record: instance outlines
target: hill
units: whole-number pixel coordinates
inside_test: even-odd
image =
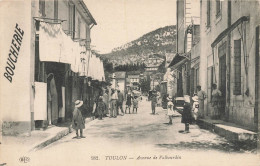
[[[114,67],[121,65],[132,64],[140,64],[144,63],[147,65],[149,55],[156,54],[163,56],[173,55],[175,53],[176,43],[176,26],[174,25],[169,25],[171,26],[167,26],[160,28],[159,28],[146,34],[135,40],[113,49],[111,53],[105,54],[100,54],[101,58],[106,60],[113,64]]]

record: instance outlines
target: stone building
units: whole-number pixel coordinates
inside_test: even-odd
[[[90,31],[93,26],[97,24],[83,0],[27,0],[25,1],[1,1],[0,6],[1,24],[6,26],[1,26],[0,30],[2,37],[6,42],[1,44],[1,80],[1,94],[1,113],[3,135],[14,135],[22,133],[29,133],[37,127],[41,128],[46,127],[50,124],[54,125],[66,120],[70,120],[75,100],[79,99],[84,101],[85,104],[92,105],[88,99],[100,90],[100,85],[104,80],[104,75],[103,62],[92,53],[90,49]],[[95,66],[89,65],[95,63]]]
[[[260,92],[259,85],[259,45],[260,5],[259,1],[250,1],[238,0],[232,1],[224,0],[222,1],[218,0],[212,1],[209,0],[205,1],[201,1],[201,27],[200,31],[201,37],[200,43],[201,48],[200,63],[200,82],[203,90],[207,91],[208,97],[204,107],[207,108],[206,115],[210,117],[213,113],[210,103],[211,99],[212,83],[217,84],[218,88],[222,93],[223,114],[222,119],[252,130],[256,130],[258,122],[259,122],[258,117],[260,99],[259,98]]]

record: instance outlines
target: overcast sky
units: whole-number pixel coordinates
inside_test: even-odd
[[[156,29],[162,27],[169,25],[176,25],[176,0],[84,0],[88,8],[92,14],[96,21],[98,25],[93,27],[91,30],[91,37],[92,41],[91,45],[95,46],[93,49],[100,51],[100,53],[108,53],[114,48],[136,39],[146,33]]]

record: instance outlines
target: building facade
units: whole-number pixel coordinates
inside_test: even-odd
[[[86,105],[84,107],[90,109],[92,101],[88,100],[96,93],[100,92],[100,83],[104,81],[104,75],[103,62],[90,52],[90,29],[97,23],[89,11],[85,3],[81,0],[32,0],[18,2],[16,1],[1,1],[0,9],[1,13],[1,23],[6,24],[0,30],[4,35],[3,37],[7,40],[6,44],[1,44],[1,63],[1,85],[5,90],[1,89],[1,102],[2,118],[3,122],[2,127],[4,135],[14,135],[22,133],[29,133],[37,127],[41,128],[52,124],[56,124],[70,119],[72,114],[73,105],[76,100],[83,100]],[[95,66],[91,65],[95,62]],[[13,104],[10,103],[13,99]],[[12,14],[6,15],[11,12]]]
[[[181,0],[177,0],[176,3],[177,37],[176,53],[168,67],[176,74],[174,74],[176,81],[172,82],[176,85],[172,86],[175,87],[172,94],[175,96],[192,95],[196,92],[194,86],[197,85],[197,80],[199,80],[199,75],[195,73],[198,72],[200,49],[198,49],[199,42],[200,38],[200,34],[199,15],[197,10],[191,10],[194,8],[199,9],[199,1]]]
[[[200,77],[201,75],[200,84],[202,85],[202,89],[207,90],[208,98],[205,107],[207,110],[206,115],[210,116],[213,114],[213,110],[210,104],[211,99],[212,85],[213,83],[217,84],[218,89],[222,92],[223,115],[222,119],[256,131],[258,122],[259,102],[259,28],[260,22],[259,18],[260,14],[260,6],[259,1],[241,1],[243,0],[230,1],[226,0],[222,1],[217,0],[215,1],[201,1],[201,27],[200,32],[202,37],[201,38]]]

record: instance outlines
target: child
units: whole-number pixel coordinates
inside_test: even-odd
[[[196,122],[198,115],[199,107],[198,96],[193,96],[192,98],[194,102],[193,103],[192,111],[193,117],[195,121]]]
[[[181,122],[185,124],[185,131],[182,133],[189,133],[189,125],[192,121],[191,107],[190,100],[190,96],[185,95],[184,98],[184,102],[185,100],[183,111],[182,118]]]
[[[152,114],[155,115],[155,110],[157,102],[156,93],[153,92],[152,96],[151,97],[151,104],[152,110]]]
[[[83,118],[81,113],[80,108],[83,104],[83,101],[77,100],[75,103],[75,108],[73,112],[72,127],[72,128],[76,130],[76,137],[73,137],[78,139],[82,138],[86,138],[83,135],[83,129],[85,129],[85,122],[84,118]],[[78,130],[80,130],[80,136],[79,138]]]
[[[132,96],[130,92],[129,91],[126,97],[126,104],[125,113],[126,115],[127,107],[129,109],[129,113],[130,115],[130,110],[131,106]]]
[[[99,120],[102,120],[103,116],[106,106],[104,102],[103,103],[103,98],[104,97],[100,96],[97,104],[97,111]]]
[[[136,111],[137,114],[138,104],[138,100],[137,96],[134,96],[133,105],[133,114],[134,112],[134,108]]]
[[[168,102],[167,105],[167,110],[168,110],[167,114],[169,117],[169,123],[167,124],[171,125],[172,123],[172,116],[174,115],[173,106],[174,106],[172,102],[172,98],[171,97],[167,97]]]

